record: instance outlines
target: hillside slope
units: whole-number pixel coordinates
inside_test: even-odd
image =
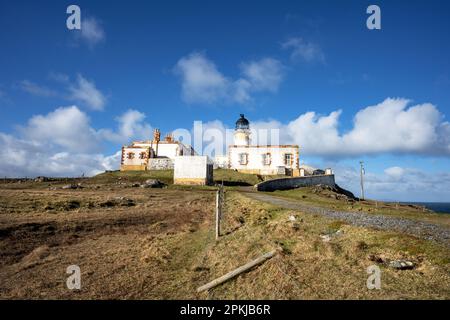
[[[226,190],[226,202],[222,223],[222,236],[218,242],[214,237],[215,188],[170,188],[156,189],[131,187],[134,177],[124,183],[123,176],[105,179],[103,183],[97,178],[83,182],[84,188],[62,189],[62,182],[14,183],[0,184],[0,253],[0,298],[109,299],[358,299],[390,298],[395,299],[450,299],[450,254],[447,247],[400,233],[353,226],[341,221],[297,210],[285,209],[249,198],[235,187]],[[276,256],[258,267],[205,293],[197,293],[196,288],[273,249],[279,251]],[[82,277],[82,290],[69,291],[65,286],[67,265],[80,265]],[[382,290],[367,290],[367,266],[378,265],[382,272]],[[395,270],[388,265],[394,260],[407,260],[414,263],[413,270]],[[308,197],[314,197],[314,193],[303,192]]]

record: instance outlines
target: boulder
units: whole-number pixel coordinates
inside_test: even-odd
[[[77,189],[77,185],[73,184],[68,184],[70,185],[65,185],[60,188],[62,189]]]
[[[147,179],[142,185],[141,183],[141,187],[146,188],[161,188],[165,185],[162,182],[156,179]]]
[[[390,261],[389,266],[392,268],[399,270],[407,270],[412,269],[416,266],[415,265],[413,262],[404,260],[392,260],[394,261]]]
[[[79,183],[77,184],[72,184],[66,185],[60,188],[65,189],[80,189],[84,187]]]

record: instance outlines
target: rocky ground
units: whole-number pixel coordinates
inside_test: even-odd
[[[391,230],[418,237],[429,240],[437,241],[450,247],[450,229],[446,228],[441,225],[420,221],[403,218],[392,217],[361,212],[352,212],[338,211],[309,205],[298,201],[277,197],[266,193],[248,192],[245,194],[254,199],[292,210],[299,210],[306,213],[319,214],[332,219],[342,220],[354,225],[362,227],[367,227],[384,230]]]

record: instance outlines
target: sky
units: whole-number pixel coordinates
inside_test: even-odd
[[[154,127],[165,133],[181,128],[191,130],[195,121],[202,121],[204,127],[222,130],[233,127],[240,114],[244,113],[253,128],[279,129],[281,144],[299,144],[301,163],[334,169],[337,183],[359,195],[359,161],[364,161],[366,198],[396,201],[431,201],[450,202],[450,37],[450,2],[446,1],[188,1],[0,1],[0,176],[14,177],[91,175],[120,167],[120,147],[134,140],[151,138]],[[77,4],[81,10],[81,30],[67,29],[67,6]],[[366,25],[368,6],[374,4],[380,7],[381,29],[369,30]]]

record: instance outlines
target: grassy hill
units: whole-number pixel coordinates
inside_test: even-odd
[[[283,208],[250,198],[235,186],[253,184],[263,178],[253,175],[242,174],[229,170],[216,170],[215,175],[216,181],[231,182],[226,186],[221,238],[216,242],[214,234],[215,188],[180,188],[172,186],[164,189],[130,188],[130,183],[156,178],[171,184],[173,172],[169,170],[142,172],[107,172],[92,178],[78,179],[85,187],[77,189],[61,189],[62,184],[71,181],[41,182],[16,182],[0,183],[0,298],[91,299],[450,299],[450,251],[448,246],[397,232],[360,227],[319,215]],[[375,205],[370,201],[359,203],[349,201],[328,190],[304,188],[269,194],[330,208],[389,214],[383,203]],[[277,255],[256,268],[207,292],[196,293],[198,287],[275,248]],[[82,291],[69,291],[64,285],[66,267],[72,264],[80,265],[82,275]],[[367,290],[367,267],[377,265],[381,270],[381,290]],[[413,215],[427,219],[432,215],[417,208],[399,206],[395,214]],[[389,266],[391,260],[411,260],[415,266],[413,270],[396,270]]]
[[[142,182],[148,179],[157,179],[167,184],[173,184],[173,170],[150,170],[148,171],[107,171],[89,179],[90,182],[95,183],[105,183],[118,181],[118,180],[126,182]],[[224,169],[216,169],[214,172],[214,181],[217,183],[224,183],[225,186],[252,186],[267,179],[276,178],[282,176],[263,176],[252,174],[241,173],[234,170]]]

